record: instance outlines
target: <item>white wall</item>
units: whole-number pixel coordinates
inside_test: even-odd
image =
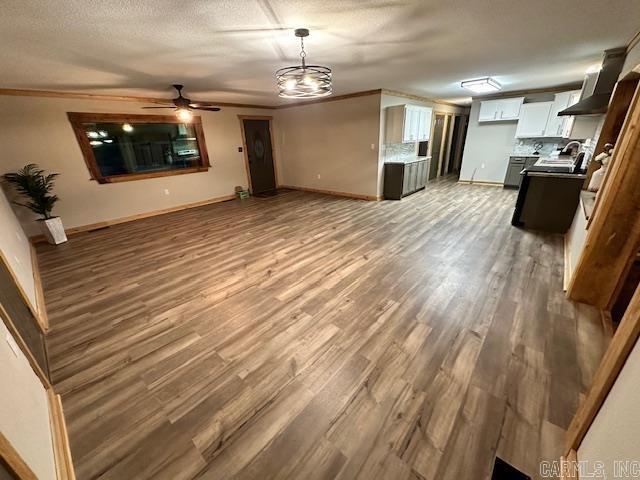
[[[256,109],[223,108],[220,112],[200,112],[211,165],[209,171],[197,173],[110,184],[99,184],[91,179],[67,116],[67,111],[144,114],[150,112],[142,109],[143,104],[134,102],[31,97],[0,96],[0,174],[15,170],[29,163],[36,163],[46,170],[58,173],[55,192],[61,198],[53,212],[62,217],[66,228],[81,226],[229,195],[233,194],[235,185],[247,186],[243,153],[237,151],[242,144],[241,128],[237,115],[272,115],[274,110]],[[31,214],[23,209],[16,209],[28,235],[38,234]],[[165,195],[164,189],[169,189],[169,195]],[[278,147],[275,143],[276,159]]]
[[[301,187],[375,197],[377,193],[380,94],[368,95],[277,110],[276,116],[277,134],[281,149],[278,175],[280,185]]]
[[[604,403],[590,427],[578,450],[578,460],[592,462],[599,461],[604,462],[607,476],[602,478],[624,478],[614,476],[613,465],[615,460],[627,460],[640,461],[640,444],[638,437],[640,430],[640,374],[640,343],[636,343],[623,368],[616,380]]]
[[[52,439],[49,416],[49,409],[46,390],[31,367],[27,359],[15,343],[4,322],[0,321],[0,383],[3,387],[0,397],[0,430],[27,464],[40,480],[56,479]],[[13,348],[9,345],[13,341]]]
[[[487,182],[502,183],[505,177],[510,157],[513,153],[516,142],[515,135],[518,121],[502,122],[478,122],[479,110],[482,99],[474,99],[472,103],[466,142],[463,154],[460,176],[460,180],[467,181],[473,180]],[[526,96],[525,102],[551,101],[554,99],[554,94],[543,93]]]
[[[13,211],[11,206],[3,191],[0,188],[0,249],[3,257],[14,274],[21,287],[35,311],[37,311],[37,300],[32,263],[30,243]]]

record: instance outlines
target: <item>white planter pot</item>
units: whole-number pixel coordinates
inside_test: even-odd
[[[49,219],[40,221],[41,229],[47,240],[51,244],[55,245],[66,242],[67,240],[66,234],[60,217],[54,217]]]

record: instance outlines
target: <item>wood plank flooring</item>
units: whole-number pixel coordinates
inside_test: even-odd
[[[559,457],[564,433],[607,343],[596,311],[567,301],[562,291],[562,237],[519,230],[509,224],[516,195],[513,191],[441,181],[402,201],[368,202],[290,191],[270,198],[210,205],[73,236],[66,245],[38,247],[51,328],[48,338],[52,377],[63,401],[78,479],[143,479],[487,479],[496,454],[536,478],[539,460]]]

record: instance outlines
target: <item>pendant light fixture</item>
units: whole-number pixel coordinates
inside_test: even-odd
[[[301,98],[315,98],[327,96],[332,94],[332,72],[330,68],[324,66],[314,65],[308,65],[306,62],[306,53],[304,49],[304,38],[309,35],[309,30],[305,28],[300,28],[295,30],[295,36],[300,38],[301,46],[301,64],[297,66],[292,66],[279,69],[276,73],[277,84],[280,97],[300,99]]]

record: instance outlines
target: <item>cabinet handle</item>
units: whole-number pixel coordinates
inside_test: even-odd
[[[561,134],[563,129],[563,125],[561,123],[558,127],[557,134],[561,135],[559,134]]]
[[[497,109],[494,113],[494,119],[496,119],[498,114],[498,113]]]
[[[542,129],[541,133],[544,137],[545,130],[546,129]]]

